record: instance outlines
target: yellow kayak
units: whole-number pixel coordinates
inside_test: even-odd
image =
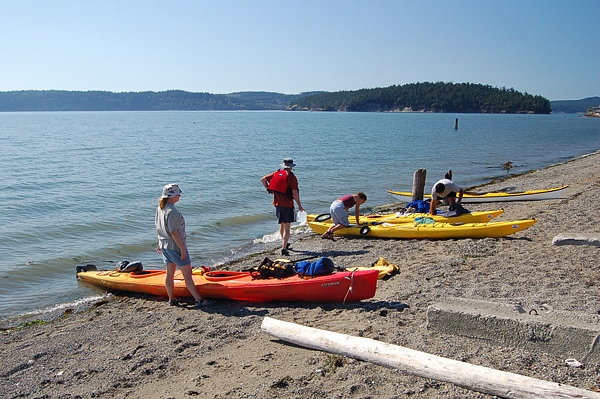
[[[568,187],[567,185],[559,187],[539,190],[532,190],[517,192],[502,192],[472,193],[464,193],[462,200],[462,204],[476,203],[499,202],[522,201],[527,201],[553,199],[560,198],[565,192]],[[406,202],[412,201],[412,193],[399,191],[388,190],[388,192],[401,201]],[[431,198],[431,195],[425,194],[423,199]]]
[[[442,223],[438,222],[426,223],[402,223],[398,224],[384,223],[379,225],[363,226],[353,226],[338,230],[333,234],[340,236],[361,236],[381,238],[410,239],[443,239],[503,237],[523,230],[530,227],[538,221],[534,219],[528,219],[526,220],[521,220],[501,222],[477,223]],[[308,222],[308,224],[315,233],[322,234],[332,225],[330,223],[314,222]]]
[[[400,213],[365,215],[360,216],[361,225],[365,224],[370,225],[370,224],[393,223],[410,223],[419,218],[430,218],[437,222],[458,223],[460,222],[465,223],[481,223],[489,221],[500,215],[504,210],[496,210],[467,213],[455,216],[444,216],[451,213],[448,212],[443,213],[436,215],[431,215],[427,213],[420,213],[416,212],[410,213]],[[330,214],[309,214],[307,217],[307,222],[317,221],[318,222],[331,223]],[[356,223],[355,215],[349,215],[349,223]]]

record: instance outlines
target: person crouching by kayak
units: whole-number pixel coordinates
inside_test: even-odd
[[[187,288],[194,298],[196,302],[196,307],[202,307],[208,305],[209,301],[201,297],[196,288],[192,276],[192,271],[191,260],[187,249],[186,240],[185,221],[182,215],[175,206],[183,192],[177,184],[168,184],[164,186],[155,215],[155,223],[158,240],[156,251],[161,254],[166,265],[166,276],[165,283],[170,305],[177,305],[178,302],[174,295],[174,275],[177,268],[181,270]]]
[[[432,188],[431,200],[430,209],[430,214],[435,216],[436,212],[436,207],[438,203],[442,200],[447,198],[452,211],[452,209],[454,204],[456,203],[460,205],[461,203],[464,192],[465,191],[451,180],[447,179],[441,179],[434,184]],[[458,194],[458,200],[457,197],[457,192]]]
[[[292,170],[296,165],[291,158],[286,158],[280,166],[280,169],[261,178],[261,182],[269,194],[274,194],[273,204],[276,209],[276,214],[280,228],[280,234],[282,238],[282,245],[281,254],[285,256],[289,255],[289,240],[291,233],[291,223],[296,221],[296,217],[294,207],[294,201],[296,201],[299,211],[305,211],[300,202],[298,181]]]
[[[349,209],[355,206],[355,214],[356,224],[360,225],[360,206],[367,201],[367,197],[362,191],[356,194],[351,194],[343,196],[333,202],[330,207],[330,213],[332,220],[332,225],[320,238],[334,240],[334,232],[349,226],[348,217]]]

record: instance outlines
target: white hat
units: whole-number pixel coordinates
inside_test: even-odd
[[[286,158],[280,166],[283,168],[291,168],[296,166],[296,165],[293,160],[294,159],[288,158]]]
[[[172,184],[168,184],[163,187],[162,194],[161,198],[170,198],[182,195],[183,193],[179,186],[175,183],[170,183]]]

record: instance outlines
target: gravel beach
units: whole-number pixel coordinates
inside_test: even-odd
[[[338,355],[311,350],[286,343],[262,332],[260,326],[265,316],[302,325],[377,340],[460,361],[590,390],[600,389],[600,364],[586,364],[579,368],[568,367],[563,358],[513,347],[499,346],[483,340],[443,334],[427,328],[426,311],[431,304],[458,297],[519,305],[527,309],[547,308],[595,316],[600,312],[598,247],[586,245],[552,246],[552,239],[559,234],[590,233],[600,237],[600,221],[593,202],[600,189],[600,153],[596,153],[558,165],[513,177],[478,189],[482,191],[539,189],[570,185],[562,199],[528,202],[464,205],[472,211],[504,208],[498,220],[538,219],[534,226],[507,238],[471,240],[386,240],[362,238],[340,238],[333,242],[316,235],[293,242],[291,259],[313,255],[330,256],[337,266],[369,266],[381,257],[398,266],[400,273],[379,281],[375,298],[350,304],[253,303],[218,300],[210,307],[195,311],[190,304],[172,308],[165,300],[137,295],[110,295],[87,310],[68,312],[50,323],[33,323],[1,332],[0,398],[348,398],[493,398],[489,395]],[[278,257],[274,252],[226,265],[231,271],[256,266],[264,256]],[[460,176],[453,176],[459,185]]]

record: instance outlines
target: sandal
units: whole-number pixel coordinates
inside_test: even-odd
[[[321,237],[323,239],[329,239],[333,241],[335,241],[334,237],[334,233],[330,231],[326,231]]]
[[[170,306],[177,306],[179,305],[179,301],[176,299],[172,299],[174,300],[170,300],[169,303]]]

